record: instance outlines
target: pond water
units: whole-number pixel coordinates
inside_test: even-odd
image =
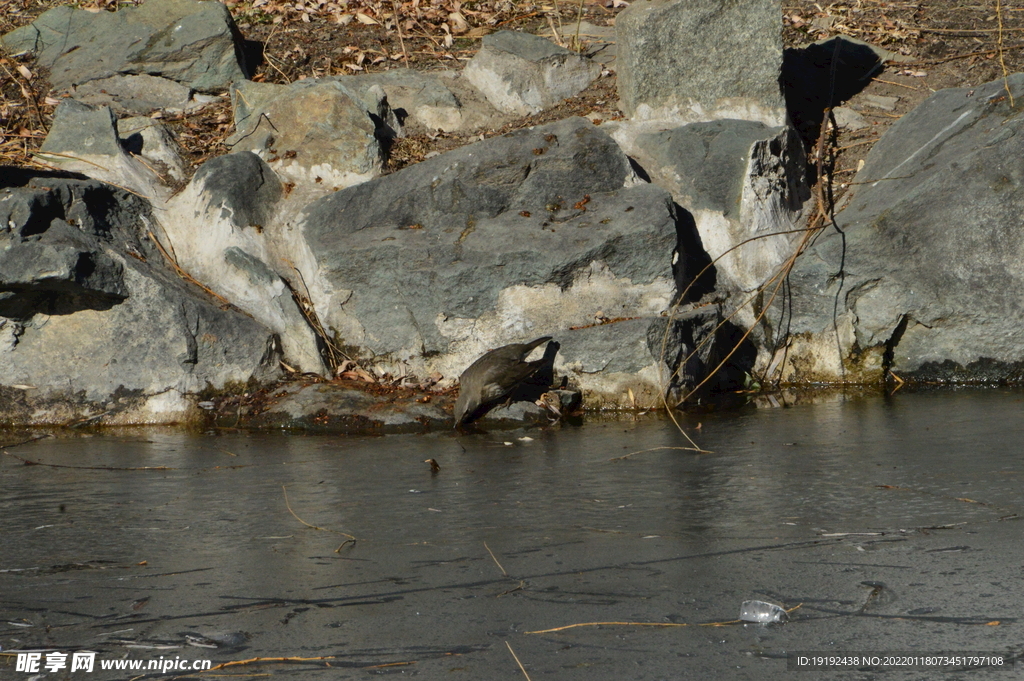
[[[246,678],[361,679],[384,675],[436,679],[684,679],[875,678],[866,670],[791,672],[791,654],[990,653],[1021,655],[1024,596],[1024,437],[1024,394],[1004,389],[907,394],[682,417],[703,453],[695,452],[671,421],[656,417],[466,435],[445,433],[367,438],[233,432],[207,434],[149,429],[46,439],[8,448],[0,463],[0,679],[32,679],[35,674],[17,669],[18,650],[41,651],[39,679]],[[736,624],[743,600],[766,600],[792,610],[788,624]],[[1013,678],[1008,662],[1000,671],[888,670],[886,678]],[[95,651],[94,672],[68,671],[74,651]],[[68,653],[66,668],[45,671],[46,652]],[[188,674],[180,665],[239,663],[203,674]],[[102,670],[115,662],[143,664],[143,670]],[[144,668],[150,661],[178,667],[164,674]]]

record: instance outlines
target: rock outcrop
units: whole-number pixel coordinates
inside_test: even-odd
[[[106,423],[165,422],[194,418],[200,405],[210,420],[252,426],[384,432],[440,427],[450,417],[448,388],[472,361],[491,348],[545,335],[560,341],[553,382],[570,390],[548,397],[572,411],[582,390],[587,408],[644,408],[695,400],[763,381],[879,382],[889,374],[932,381],[1018,381],[1024,378],[1024,344],[1018,340],[1024,244],[1016,228],[1024,201],[1016,159],[1023,136],[1003,84],[939,92],[897,124],[872,150],[835,225],[818,233],[792,270],[783,296],[763,292],[804,244],[810,180],[804,149],[822,130],[825,109],[840,104],[887,56],[865,44],[840,41],[782,53],[777,0],[746,5],[662,0],[635,4],[618,19],[618,54],[605,49],[603,65],[617,70],[625,120],[593,124],[577,117],[488,138],[385,175],[387,148],[405,133],[499,125],[553,106],[586,86],[603,67],[534,35],[493,34],[464,72],[422,74],[406,69],[277,85],[245,81],[244,45],[223,5],[187,0],[150,0],[141,7],[97,15],[60,7],[2,38],[7,49],[33,51],[67,93],[37,160],[63,172],[34,177],[26,171],[4,171],[0,186],[0,403],[5,424],[66,422],[93,417]],[[230,87],[234,115],[233,153],[210,159],[190,178],[171,134],[154,119],[130,114],[188,110]],[[493,422],[549,419],[542,406],[523,401],[492,413]],[[306,379],[245,398],[232,393],[279,376],[282,364]],[[849,88],[815,92],[816,76],[847,68]],[[1024,98],[1024,74],[1006,82],[1016,99]]]

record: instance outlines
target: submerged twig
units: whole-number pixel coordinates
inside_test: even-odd
[[[82,466],[54,464],[31,460],[12,454],[4,449],[0,449],[1,453],[21,461],[27,465],[74,469],[91,470],[130,471],[140,471],[147,470],[156,471],[179,470],[179,469],[167,466],[143,467],[125,467],[103,466]]]
[[[611,621],[600,621],[596,622],[591,622],[577,623],[543,630],[527,631],[523,633],[528,634],[541,634],[557,632],[575,628],[597,626],[622,626],[655,627],[677,627],[700,626],[711,626],[719,624],[730,624],[734,622],[695,625],[688,623],[665,623],[643,622]]]
[[[660,446],[658,447],[635,451],[625,455],[608,459],[608,461],[614,461],[623,460],[633,456],[639,454],[661,450],[671,450],[692,451],[696,451],[700,453],[714,453],[707,450],[675,446]]]
[[[0,445],[0,449],[12,448],[40,440],[48,438],[53,437],[52,435],[46,434],[32,437],[21,441],[15,442],[8,444]]]
[[[317,657],[256,657],[244,660],[231,661],[219,664],[207,670],[204,670],[198,673],[206,673],[230,667],[237,666],[271,662],[296,662],[319,661],[337,659],[337,656],[321,656]]]
[[[523,633],[528,634],[541,634],[557,632],[575,628],[597,626],[626,626],[649,627],[685,627],[692,626],[711,627],[726,626],[740,623],[744,620],[735,620],[706,623],[685,623],[609,621],[577,623],[543,630],[527,631]],[[801,607],[802,603],[785,610],[787,614],[792,612]]]
[[[293,510],[290,505],[288,498],[286,487],[282,484],[282,489],[284,494],[284,498],[287,509],[291,514],[297,520],[304,525],[312,529],[335,533],[346,537],[353,542],[357,541],[354,536],[344,532],[327,528],[320,527],[307,522],[298,516]]]

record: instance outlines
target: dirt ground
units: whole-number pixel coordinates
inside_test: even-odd
[[[392,68],[457,69],[477,51],[481,36],[494,30],[558,28],[568,47],[586,51],[589,45],[572,40],[573,28],[579,19],[601,26],[611,25],[628,4],[622,0],[582,0],[570,3],[439,0],[297,0],[246,0],[226,3],[245,38],[263,44],[263,58],[253,78],[259,81],[285,83],[305,78],[378,71]],[[970,5],[950,0],[922,0],[918,2],[859,0],[830,3],[790,0],[783,4],[783,36],[786,47],[794,48],[837,35],[856,37],[910,58],[908,62],[891,62],[848,105],[860,111],[871,125],[863,130],[842,133],[832,141],[835,160],[833,178],[839,189],[886,127],[936,90],[948,87],[972,86],[1024,69],[1024,0],[987,0]],[[27,56],[0,55],[0,164],[31,165],[31,154],[42,142],[59,99],[52,97],[44,75]],[[500,129],[413,135],[392,147],[391,171],[423,159],[430,151],[446,151],[476,139],[569,116],[598,112],[614,117],[617,103],[614,74],[597,80],[590,89],[552,109],[516,121]],[[228,151],[222,142],[232,131],[230,109],[226,100],[193,114],[166,117],[194,169],[208,158]],[[49,8],[68,3],[52,0],[0,0],[0,33],[24,25]],[[113,0],[70,3],[94,11],[112,11],[130,4]],[[872,95],[898,98],[892,111],[863,105]]]

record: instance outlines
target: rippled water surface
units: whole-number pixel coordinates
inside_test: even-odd
[[[96,651],[96,672],[46,672],[39,678],[106,679],[173,678],[173,673],[98,670],[102,660],[248,662],[211,673],[304,679],[358,679],[384,675],[440,679],[527,679],[592,679],[789,678],[787,655],[794,652],[1020,652],[1024,606],[1024,418],[1024,393],[991,390],[918,394],[686,417],[692,436],[707,453],[695,453],[670,421],[650,419],[456,436],[452,433],[366,438],[240,433],[192,434],[167,429],[46,440],[8,448],[0,460],[0,640],[3,650]],[[785,625],[704,625],[734,620],[746,599],[764,599],[794,609]],[[940,678],[1014,678],[1014,671],[943,672]],[[16,668],[16,654],[0,655],[0,679],[30,679]],[[798,678],[873,678],[868,671],[799,673]],[[529,632],[594,622],[671,623],[672,628],[603,623],[544,633]],[[889,672],[886,678],[936,678],[937,672]]]

